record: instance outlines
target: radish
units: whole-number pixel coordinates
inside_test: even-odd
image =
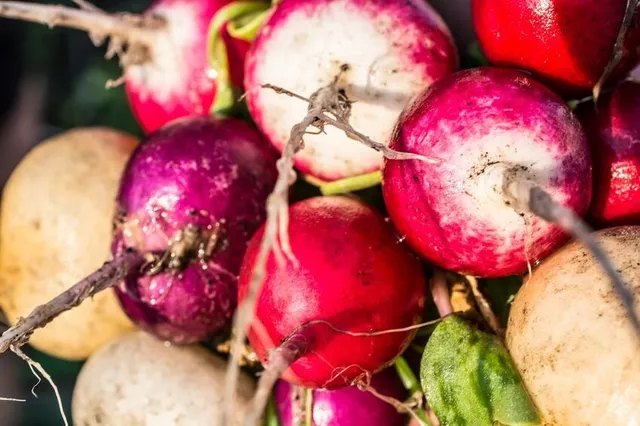
[[[108,128],[77,128],[59,134],[42,142],[24,157],[11,175],[3,191],[0,230],[0,305],[8,320],[14,324],[36,307],[67,289],[69,285],[101,265],[109,255],[114,205],[121,174],[138,141],[133,136]],[[36,331],[30,341],[35,348],[52,356],[69,360],[84,360],[110,340],[132,328],[131,323],[121,309],[114,293],[103,293],[90,300],[85,301],[72,311],[52,321],[46,328]]]
[[[285,262],[273,253],[269,256],[254,320],[248,334],[250,343],[267,369],[262,375],[252,414],[258,415],[263,411],[267,393],[280,375],[290,383],[312,388],[336,389],[360,382],[390,364],[407,346],[414,334],[411,327],[420,319],[425,299],[425,282],[420,262],[406,250],[383,217],[369,207],[353,199],[342,197],[315,197],[293,204],[289,210],[289,232],[291,248],[295,254],[298,263]],[[262,240],[264,226],[253,237],[243,261],[239,282],[239,299],[243,300],[247,295]]]
[[[72,406],[73,421],[75,426],[209,426],[214,425],[223,400],[221,384],[224,378],[225,361],[199,347],[180,347],[167,345],[142,331],[124,335],[113,341],[89,358],[82,368],[74,388]],[[239,405],[228,425],[239,426],[250,405],[251,396],[255,388],[254,380],[244,372],[239,379]]]
[[[542,187],[563,205],[581,215],[586,212],[591,198],[591,164],[588,146],[581,126],[564,102],[556,95],[526,75],[515,71],[489,68],[462,71],[442,79],[419,97],[402,115],[390,144],[393,149],[442,158],[443,162],[435,165],[412,160],[386,161],[383,173],[383,194],[391,219],[413,249],[423,257],[446,269],[469,275],[492,277],[520,274],[526,271],[528,261],[534,262],[552,252],[566,239],[559,227],[529,215],[529,186]]]
[[[385,143],[400,112],[413,95],[457,68],[457,54],[449,30],[436,12],[423,0],[282,0],[258,33],[245,62],[245,85],[249,110],[258,127],[280,151],[284,150],[292,128],[306,115],[308,106],[303,100],[260,88],[266,84],[281,87],[301,96],[308,97],[340,75],[337,85],[350,102],[349,124],[367,134],[373,140]],[[295,156],[295,164],[304,173],[323,182],[356,176],[379,170],[383,155],[359,144],[341,130],[327,126],[322,133],[305,135],[305,148]],[[374,174],[370,178],[374,181],[378,175]]]
[[[214,69],[209,59],[210,49],[208,42],[210,23],[216,14],[230,0],[155,0],[143,15],[109,14],[96,8],[88,8],[76,9],[68,7],[17,2],[0,1],[0,16],[74,28],[88,32],[94,42],[99,45],[107,37],[111,37],[107,58],[118,55],[123,68],[126,91],[132,111],[147,134],[177,118],[208,113],[217,101],[227,102],[231,84],[241,87],[243,78],[243,64],[248,44],[241,40],[229,38],[225,33],[229,70],[225,67]],[[223,94],[226,99],[218,99],[218,92]],[[256,1],[257,8],[267,7]],[[217,105],[221,109],[229,105]]]
[[[473,21],[482,49],[490,62],[497,65],[514,67],[530,71],[559,90],[571,95],[587,93],[599,82],[612,55],[627,5],[626,0],[473,0]],[[640,19],[636,12],[626,35],[619,44],[622,58],[612,75],[613,79],[619,79],[635,65],[638,59],[637,47],[640,42]],[[628,0],[631,8],[635,7],[634,0]]]
[[[119,214],[113,254],[120,255],[128,248],[151,257],[144,274],[132,275],[116,289],[125,310],[139,325],[161,337],[177,343],[188,343],[198,341],[227,328],[236,305],[237,276],[248,241],[265,218],[264,203],[276,180],[275,151],[246,124],[235,119],[218,120],[206,118],[181,119],[154,133],[137,149],[124,172],[118,197]]]
[[[640,340],[628,321],[628,314],[611,290],[607,275],[603,273],[592,256],[578,244],[572,243],[565,246],[543,261],[517,294],[511,308],[506,337],[506,344],[536,405],[540,410],[547,426],[580,425],[591,426],[608,425],[640,425]],[[640,264],[637,259],[640,248],[640,227],[617,227],[598,231],[593,235],[612,257],[632,292],[640,293]],[[640,313],[640,302],[635,301],[635,311]]]
[[[612,93],[602,97],[596,109],[591,103],[580,109],[580,114],[592,146],[594,171],[593,200],[588,214],[593,222],[601,226],[640,224],[640,126],[640,83],[625,82]]]
[[[354,386],[330,391],[326,390],[297,388],[282,380],[278,381],[274,389],[274,397],[280,426],[297,426],[301,419],[311,419],[308,423],[317,426],[348,426],[360,424],[367,424],[379,426],[398,426],[406,423],[407,419],[406,415],[401,413],[391,404],[382,399],[387,398],[402,401],[407,397],[407,393],[394,370],[390,368],[378,373],[371,377],[370,386],[381,398],[365,390],[361,390]]]

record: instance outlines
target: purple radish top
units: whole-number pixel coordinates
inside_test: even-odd
[[[160,337],[178,343],[196,342],[227,327],[237,303],[237,275],[248,241],[265,218],[264,204],[276,180],[275,153],[248,124],[237,120],[218,120],[204,117],[178,120],[149,136],[134,153],[124,172],[118,197],[119,212],[113,252],[121,252],[126,246],[151,256],[146,274],[125,281],[116,290],[124,310],[139,325]]]
[[[361,390],[354,386],[334,390],[313,390],[311,400],[312,426],[343,426],[364,425],[387,426],[401,426],[407,422],[407,416],[399,412],[393,406],[367,391]],[[275,386],[274,395],[280,426],[298,426],[298,419],[304,419],[306,415],[305,398],[305,388],[298,389],[281,379]],[[390,397],[402,402],[406,399],[407,393],[397,375],[394,368],[389,368],[373,376],[370,385],[377,392],[386,397]]]
[[[278,149],[282,150],[288,139],[291,128],[303,118],[307,111],[307,103],[257,86],[268,83],[290,90],[299,95],[306,97],[334,80],[343,64],[350,66],[339,84],[353,102],[349,124],[378,142],[386,142],[402,109],[414,95],[457,68],[457,55],[450,32],[438,14],[424,0],[284,0],[279,4],[255,40],[245,62],[245,85],[250,112],[260,129]],[[349,138],[340,130],[327,126],[324,134],[305,136],[305,148],[295,157],[296,165],[300,170],[322,180],[329,181],[378,170],[383,162],[381,154]]]
[[[579,123],[562,99],[527,75],[515,71],[495,68],[483,68],[458,72],[443,79],[422,94],[404,111],[389,146],[397,150],[417,153],[443,160],[441,164],[433,165],[418,161],[385,161],[383,184],[384,197],[390,216],[399,231],[405,235],[409,244],[422,256],[443,268],[466,274],[493,277],[526,272],[528,259],[533,265],[564,241],[565,236],[560,229],[530,214],[517,212],[505,197],[503,184],[509,176],[532,180],[548,191],[555,200],[583,215],[591,199],[591,161],[585,136]]]

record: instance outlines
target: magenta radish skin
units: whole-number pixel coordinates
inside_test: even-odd
[[[357,425],[398,426],[406,423],[407,415],[398,412],[393,406],[365,390],[361,390],[354,386],[330,391],[317,389],[312,391],[312,400],[311,414],[314,426],[348,426]],[[274,398],[278,415],[280,426],[297,426],[296,418],[305,418],[306,414],[305,408],[304,389],[301,393],[302,400],[296,399],[298,393],[295,388],[284,380],[279,380],[274,389]],[[402,402],[406,399],[407,394],[394,369],[389,368],[371,377],[370,385],[375,391],[386,397],[390,397]]]
[[[291,128],[306,115],[307,106],[305,102],[258,87],[267,83],[282,87],[306,97],[334,80],[344,63],[350,67],[342,77],[338,87],[344,89],[350,100],[357,101],[351,106],[350,125],[375,140],[386,144],[400,111],[412,97],[440,78],[454,71],[458,64],[457,53],[450,33],[441,17],[423,0],[284,0],[279,4],[252,44],[245,63],[245,85],[249,110],[255,122],[276,148],[282,151],[288,139]],[[337,129],[327,126],[324,134],[305,136],[305,148],[295,156],[295,166],[303,172],[325,182],[378,170],[383,162],[381,154],[356,142]]]
[[[159,32],[149,53],[149,60],[139,65],[128,65],[125,74],[125,87],[130,106],[142,128],[149,133],[178,118],[208,113],[215,99],[216,91],[216,74],[208,60],[207,45],[207,36],[210,23],[217,11],[232,0],[157,0],[145,11],[146,15],[155,15],[165,18],[167,23],[167,31]],[[246,42],[234,39],[223,33],[229,55],[231,81],[238,87],[242,87],[244,59],[248,46]]]
[[[423,257],[443,268],[465,274],[486,277],[497,277],[526,272],[528,259],[532,264],[547,255],[565,241],[566,236],[558,227],[530,214],[519,215],[504,196],[502,189],[507,169],[516,168],[519,175],[527,175],[549,193],[556,201],[582,215],[590,204],[592,183],[590,154],[585,135],[579,123],[562,99],[527,75],[511,70],[491,68],[462,71],[443,79],[422,94],[405,111],[399,121],[390,145],[393,149],[411,152],[441,159],[442,164],[434,165],[418,161],[385,161],[383,176],[383,195],[392,221],[413,249]]]
[[[143,253],[162,253],[179,231],[192,224],[203,230],[212,231],[219,225],[219,239],[209,260],[192,259],[184,269],[167,271],[151,276],[144,274],[127,279],[116,290],[124,310],[138,325],[160,337],[176,343],[196,342],[228,327],[237,301],[237,276],[248,241],[265,218],[264,204],[276,180],[275,152],[247,123],[231,119],[192,118],[177,121],[150,135],[135,151],[124,172],[117,200],[120,211],[113,249],[115,255],[129,247]]]
[[[580,114],[589,138],[593,155],[594,176],[593,199],[589,211],[589,219],[599,226],[604,227],[619,225],[640,225],[640,84],[626,81],[614,91],[601,97],[596,108],[591,103],[583,107]]]
[[[408,327],[419,321],[424,307],[426,286],[421,262],[405,248],[384,217],[360,201],[344,197],[316,197],[293,204],[289,211],[289,232],[292,250],[299,263],[298,268],[289,261],[281,270],[274,255],[270,255],[256,308],[256,316],[251,324],[248,335],[249,341],[263,363],[268,366],[269,351],[293,334],[292,342],[303,352],[289,367],[281,377],[294,384],[312,388],[334,389],[349,385],[368,374],[373,374],[387,366],[403,351],[414,335],[414,330],[371,336],[351,336],[333,329],[325,323],[305,324],[315,320],[325,321],[338,330],[369,333]],[[263,226],[251,241],[242,265],[239,282],[239,297],[242,301],[246,296],[263,233]]]

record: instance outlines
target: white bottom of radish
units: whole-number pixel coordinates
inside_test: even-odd
[[[423,29],[412,23],[401,23],[393,10],[378,6],[366,6],[349,0],[322,1],[315,5],[309,2],[280,18],[271,20],[264,28],[248,67],[247,86],[251,102],[259,112],[254,117],[262,129],[276,146],[282,150],[288,139],[292,126],[301,121],[307,112],[307,103],[257,86],[268,83],[287,89],[299,95],[307,97],[320,88],[330,83],[339,73],[341,65],[346,64],[351,68],[344,75],[339,86],[345,89],[348,97],[353,101],[350,123],[355,129],[380,142],[387,143],[400,112],[412,97],[431,84],[437,73],[442,74],[442,63],[434,64],[435,71],[427,69],[432,65],[418,62],[412,56],[413,43],[419,42],[446,58],[447,53],[433,41],[426,38]],[[305,147],[296,157],[296,165],[307,173],[325,180],[333,180],[377,170],[381,164],[381,154],[349,138],[340,130],[327,126],[324,134],[305,136]]]

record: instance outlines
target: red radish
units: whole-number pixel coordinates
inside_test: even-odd
[[[310,414],[313,426],[346,426],[359,425],[394,426],[405,424],[407,420],[406,414],[401,413],[391,404],[365,390],[361,390],[354,386],[330,391],[324,390],[297,389],[285,381],[281,380],[275,385],[274,396],[280,426],[295,426],[299,424],[296,420],[303,419]],[[405,401],[407,393],[393,368],[389,368],[371,377],[370,385],[373,390],[384,398],[392,398],[399,401]]]
[[[284,0],[279,3],[253,43],[245,65],[245,85],[250,113],[262,131],[279,150],[283,150],[292,129],[307,113],[308,103],[258,87],[264,84],[279,86],[302,96],[308,96],[330,83],[340,72],[342,66],[348,66],[348,71],[342,74],[338,85],[353,103],[349,120],[352,126],[378,142],[386,142],[401,110],[413,96],[440,78],[455,70],[457,66],[457,55],[450,32],[438,14],[423,0]],[[305,149],[296,155],[295,164],[303,172],[325,182],[379,170],[382,162],[382,154],[361,145],[338,129],[327,126],[322,133],[305,136]]]
[[[217,77],[221,70],[214,70],[208,59],[208,32],[213,16],[231,0],[155,0],[142,16],[108,14],[98,9],[86,9],[80,10],[66,7],[16,2],[0,2],[0,16],[71,27],[87,31],[95,41],[111,35],[112,41],[107,56],[120,55],[125,74],[126,92],[133,112],[146,132],[150,132],[177,118],[208,113],[215,101]],[[244,59],[248,46],[246,42],[229,37],[224,33],[229,56],[230,82],[238,87],[242,86]]]
[[[530,189],[540,186],[561,204],[580,215],[586,212],[591,198],[591,165],[588,145],[580,124],[562,99],[527,75],[512,70],[482,68],[458,72],[441,80],[415,100],[402,114],[390,144],[390,148],[443,159],[439,165],[416,161],[386,161],[383,172],[383,194],[391,219],[413,249],[442,268],[466,274],[487,277],[497,277],[526,272],[528,259],[533,262],[547,255],[566,239],[560,228],[528,214],[537,200]]]
[[[353,384],[386,367],[403,351],[415,333],[407,329],[420,319],[424,304],[426,287],[421,264],[402,244],[385,219],[373,209],[354,199],[343,197],[315,197],[293,204],[289,210],[289,232],[291,247],[299,263],[279,261],[272,252],[268,260],[254,319],[248,334],[250,343],[267,368],[261,379],[254,407],[255,417],[262,412],[268,391],[281,373],[288,382],[306,387],[334,389]],[[239,300],[246,298],[264,231],[264,226],[252,239],[242,264],[239,282]]]
[[[596,109],[591,103],[580,110],[583,122],[592,147],[594,172],[593,200],[588,214],[599,226],[627,225],[640,224],[640,83],[625,82],[612,93],[602,97]]]
[[[264,204],[276,180],[275,153],[245,122],[231,119],[222,120],[197,118],[179,120],[154,133],[135,151],[124,172],[118,197],[119,214],[113,253],[120,254],[126,248],[132,248],[139,253],[152,254],[146,273],[131,276],[116,290],[127,314],[142,327],[165,339],[180,343],[196,342],[228,327],[236,305],[237,291],[237,276],[248,241],[265,218]]]
[[[601,77],[610,59],[627,4],[627,0],[473,0],[473,15],[474,25],[482,48],[489,61],[495,65],[514,67],[530,71],[567,94],[588,93]],[[636,47],[640,42],[640,19],[638,13],[626,35],[622,60],[611,77],[620,78],[634,66],[638,59]]]

